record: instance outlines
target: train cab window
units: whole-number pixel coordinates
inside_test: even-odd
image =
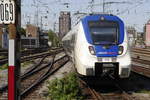
[[[97,45],[101,44],[102,45],[106,45],[104,44],[108,45],[117,44],[118,38],[118,27],[117,23],[113,22],[102,22],[99,21],[95,22],[90,22],[89,25],[90,31],[92,38],[94,44]]]

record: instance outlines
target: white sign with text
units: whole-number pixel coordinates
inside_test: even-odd
[[[15,22],[15,5],[14,0],[0,0],[0,24],[12,24],[10,23],[14,24]]]

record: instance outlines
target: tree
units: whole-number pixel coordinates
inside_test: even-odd
[[[53,47],[58,46],[59,46],[60,41],[56,34],[51,30],[49,30],[48,34],[49,38],[49,42],[50,40],[52,42],[52,46],[55,46]]]
[[[24,36],[26,36],[26,30],[25,29],[21,27],[19,30],[19,33]]]

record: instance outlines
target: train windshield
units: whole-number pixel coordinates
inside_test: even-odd
[[[90,28],[90,32],[92,36],[93,42],[95,45],[101,44],[103,45],[108,44],[106,45],[117,44],[118,38],[118,27],[117,23],[113,22],[92,22],[90,23],[89,24]]]

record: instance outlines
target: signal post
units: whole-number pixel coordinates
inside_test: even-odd
[[[8,90],[8,100],[20,100],[20,37],[19,30],[21,26],[21,0],[0,0],[0,24],[3,24],[8,25],[9,35],[9,41],[8,58]]]
[[[12,20],[14,20],[14,23],[10,23],[8,26],[9,32],[9,41],[8,58],[8,66],[9,64],[8,71],[8,100],[20,100],[20,57],[21,59],[20,54],[20,37],[19,30],[21,26],[21,0],[10,0],[10,2],[14,2],[14,13],[11,9],[10,11],[10,15],[12,13],[16,14],[14,16],[15,19]],[[13,16],[11,17],[13,18]]]

